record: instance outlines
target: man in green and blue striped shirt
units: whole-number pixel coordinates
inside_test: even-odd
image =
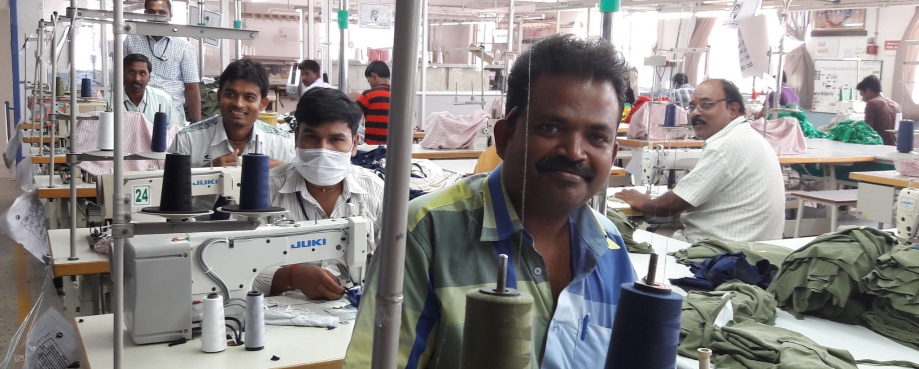
[[[452,186],[411,201],[409,211],[398,362],[400,368],[458,368],[465,315],[466,291],[495,285],[497,254],[509,255],[508,286],[534,296],[531,367],[558,368],[596,368],[604,366],[621,284],[636,280],[624,243],[614,225],[603,215],[584,205],[591,196],[604,189],[617,149],[615,138],[623,105],[628,66],[609,43],[601,40],[580,40],[570,35],[555,35],[542,40],[518,58],[508,79],[506,117],[495,126],[496,149],[503,162],[494,172],[472,176]],[[344,368],[366,368],[370,366],[380,259],[375,257],[369,269],[366,287]],[[377,252],[386,252],[384,243]]]

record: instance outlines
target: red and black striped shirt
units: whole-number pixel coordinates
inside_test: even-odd
[[[368,144],[386,144],[388,132],[390,97],[390,85],[382,84],[374,88],[363,92],[357,101],[365,117],[365,142]]]

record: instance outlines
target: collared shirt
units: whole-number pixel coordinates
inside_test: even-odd
[[[162,111],[168,115],[168,124],[177,126],[181,128],[185,126],[185,121],[179,114],[173,103],[172,98],[162,90],[147,85],[140,104],[135,105],[125,93],[124,105],[127,111],[142,113],[149,122],[154,122],[156,112]],[[111,104],[111,96],[107,96],[106,101]]]
[[[683,234],[689,242],[693,243],[705,238],[714,238],[724,241],[743,242],[782,239],[784,224],[784,184],[779,162],[774,150],[761,134],[753,130],[743,116],[737,118],[705,141],[701,158],[695,168],[679,181],[672,192],[693,206],[681,215],[681,221],[685,226]]]
[[[305,87],[303,91],[303,94],[315,88],[333,88],[333,86],[325,82],[320,78],[318,78],[310,85]]]
[[[882,137],[884,145],[896,145],[896,141],[893,132],[887,132],[887,130],[893,130],[895,126],[897,113],[902,112],[899,104],[885,97],[879,96],[872,99],[866,102],[865,111],[865,123],[872,127]]]
[[[688,84],[682,84],[679,88],[672,90],[669,94],[669,98],[671,102],[685,109],[687,108],[691,101],[693,92],[694,92],[694,87]]]
[[[800,97],[790,87],[783,85],[781,89],[779,100],[779,105],[783,106],[787,105],[792,102],[800,106]],[[774,92],[770,92],[767,97],[766,103],[766,107],[771,107],[773,103],[774,96]]]
[[[508,286],[529,294],[534,298],[531,367],[564,368],[598,368],[604,366],[621,284],[634,281],[635,274],[622,239],[615,227],[608,219],[585,205],[570,214],[572,281],[560,294],[557,305],[553,301],[544,260],[534,247],[532,239],[523,227],[508,197],[499,166],[494,172],[469,177],[443,190],[410,201],[405,261],[404,294],[398,361],[399,368],[458,368],[464,327],[466,292],[495,283],[495,267],[499,252],[509,255]],[[374,329],[375,301],[381,258],[375,256],[370,266],[357,320],[345,360],[344,368],[367,368],[370,364]]]
[[[200,83],[198,69],[197,54],[191,44],[185,38],[171,37],[164,37],[155,42],[151,36],[131,35],[126,35],[123,45],[125,55],[134,54],[141,54],[146,56],[152,64],[153,68],[149,85],[161,89],[171,96],[177,111],[182,121],[186,120],[184,111],[185,97],[185,83]]]
[[[213,159],[232,153],[233,149],[227,137],[221,116],[217,116],[192,124],[180,131],[168,152],[187,154],[191,155],[191,167],[204,167]],[[285,162],[292,162],[297,158],[292,134],[288,133],[261,121],[257,120],[244,151],[240,155],[256,151],[256,143],[259,152],[267,155],[274,159]]]
[[[382,227],[382,203],[384,183],[374,172],[357,166],[352,165],[350,173],[345,177],[341,197],[336,201],[331,214],[327,214],[309,192],[304,179],[296,169],[296,163],[289,163],[274,168],[270,171],[269,180],[269,185],[271,197],[270,205],[287,209],[289,219],[296,221],[302,221],[345,217],[348,213],[348,205],[353,204],[359,208],[362,202],[366,209],[366,216],[373,222],[374,242],[379,243]],[[266,295],[270,293],[273,276],[280,267],[265,268],[260,272],[253,284],[253,288]]]

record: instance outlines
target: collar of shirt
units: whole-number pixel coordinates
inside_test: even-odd
[[[297,163],[290,163],[290,167],[285,175],[284,184],[278,191],[280,193],[295,193],[299,191],[304,199],[311,200],[315,200],[309,192],[305,180],[296,169]],[[341,197],[345,199],[351,198],[352,194],[357,194],[365,196],[370,194],[353,176],[353,170],[345,178]]]
[[[708,145],[715,141],[724,137],[732,130],[739,125],[748,121],[745,116],[739,116],[732,121],[726,126],[721,130],[705,140],[703,144],[703,148]]]
[[[263,150],[267,148],[266,144],[265,135],[267,134],[263,129],[262,124],[267,124],[260,121],[259,119],[254,122],[252,133],[250,134],[249,141],[247,144],[247,148],[254,142],[258,142],[259,148]],[[222,116],[216,116],[210,119],[217,119],[218,121],[217,128],[210,144],[212,146],[217,146],[224,142],[229,144],[229,140],[226,134],[225,128],[222,120]]]
[[[150,89],[151,88],[148,84],[145,88],[143,96],[139,105],[134,105],[130,99],[127,94],[124,94],[124,101],[126,102],[137,111],[143,111],[144,109],[140,107],[142,106],[146,107],[148,104],[148,98],[151,94]]]
[[[490,173],[482,190],[485,204],[484,208],[483,221],[480,240],[485,242],[506,240],[512,235],[523,228],[504,186],[501,174],[502,163]],[[585,204],[578,208],[569,215],[569,223],[572,227],[572,240],[575,241],[575,233],[581,244],[586,244],[597,258],[608,249],[619,249],[618,245],[613,241],[614,237],[605,230],[592,210]],[[577,245],[572,245],[573,250],[577,250]]]

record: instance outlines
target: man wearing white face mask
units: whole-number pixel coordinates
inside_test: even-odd
[[[374,225],[375,241],[378,241],[381,229],[382,199],[384,182],[372,171],[351,164],[351,157],[355,155],[358,139],[357,131],[361,118],[361,112],[358,106],[339,90],[329,89],[315,89],[307,92],[300,98],[295,114],[297,125],[294,129],[297,152],[297,161],[272,168],[270,176],[271,205],[287,208],[290,219],[301,221],[344,217],[349,204],[365,203],[368,215]],[[268,295],[275,295],[291,290],[301,290],[309,299],[336,299],[341,297],[345,290],[342,286],[349,282],[346,277],[337,277],[327,269],[345,270],[334,261],[292,265],[264,271],[257,278],[253,287]]]

